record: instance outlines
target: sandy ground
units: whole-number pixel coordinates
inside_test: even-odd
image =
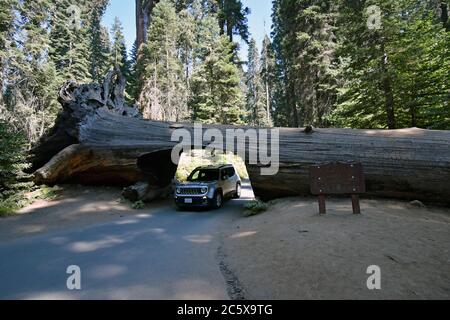
[[[296,199],[280,200],[264,214],[236,221],[226,229],[223,250],[229,267],[236,276],[245,291],[244,296],[249,299],[450,299],[450,210],[442,208],[412,208],[405,202],[381,200],[362,200],[363,215],[352,215],[350,200],[341,199],[327,200],[328,215],[319,216],[316,200],[312,199]],[[372,265],[381,267],[381,290],[367,290],[367,268]]]
[[[186,221],[186,215],[177,215],[170,200],[152,203],[144,212],[157,219],[148,221],[136,219],[143,212],[130,209],[129,205],[120,202],[120,188],[90,188],[74,186],[64,186],[63,196],[53,201],[40,201],[21,211],[19,215],[0,219],[0,247],[15,252],[15,247],[40,252],[44,249],[36,239],[44,240],[56,233],[67,234],[73,239],[94,237],[102,229],[120,238],[125,231],[114,226],[129,221],[138,220],[142,222],[128,227],[147,229],[156,224],[169,226],[172,247],[168,250],[166,242],[151,238],[144,241],[127,242],[126,252],[134,251],[135,245],[143,250],[148,246],[156,253],[160,250],[168,253],[167,263],[171,264],[178,246],[180,251],[186,241],[180,240],[180,245],[172,239],[184,239],[184,233],[208,234],[209,244],[202,254],[214,270],[220,268],[230,297],[240,299],[450,299],[450,210],[443,208],[422,208],[410,207],[407,202],[383,200],[362,200],[363,215],[352,215],[350,199],[332,199],[327,201],[328,215],[319,216],[316,200],[312,198],[279,199],[265,214],[244,219],[242,205],[252,197],[238,202],[231,201],[222,211],[190,216]],[[381,290],[368,290],[366,283],[369,276],[366,272],[371,264],[381,267]],[[87,261],[94,266],[104,260],[97,261],[98,255],[94,255]],[[47,254],[59,261],[62,253],[55,251]],[[114,261],[118,249],[111,247],[108,253]],[[40,263],[39,253],[36,258],[36,266]],[[120,285],[127,289],[126,279]],[[134,272],[137,278],[132,281],[139,281],[138,273]],[[167,265],[160,270],[169,270]],[[140,266],[136,260],[135,269]],[[164,275],[170,278],[170,272]],[[138,291],[134,297],[140,297]]]

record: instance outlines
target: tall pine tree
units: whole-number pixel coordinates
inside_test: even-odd
[[[50,13],[52,4],[50,0],[43,0],[38,2],[30,0],[22,0],[15,9],[17,19],[15,23],[18,31],[9,46],[9,57],[6,70],[5,107],[2,117],[7,119],[17,131],[24,131],[29,142],[34,144],[45,131],[53,122],[59,107],[56,100],[57,88],[59,83],[56,68],[52,61],[48,59],[48,54],[50,41],[48,32],[48,28],[51,17]]]
[[[16,0],[0,0],[0,109],[3,105],[4,83],[6,79],[5,75],[6,71],[6,61],[9,57],[9,54],[11,50],[14,21],[14,8],[17,3]]]
[[[236,64],[236,45],[230,42],[227,36],[220,36],[213,48],[206,54],[204,63],[196,70],[192,80],[192,93],[190,105],[194,113],[194,120],[209,123],[236,124],[242,124],[244,115],[244,96],[240,84],[239,70]]]
[[[333,1],[325,0],[274,0],[274,44],[284,84],[285,97],[279,112],[285,113],[283,118],[292,119],[287,125],[297,126],[307,124],[326,125],[326,117],[332,110],[336,96],[336,89],[334,65],[335,58],[334,21],[337,9]]]
[[[104,76],[110,67],[109,63],[110,59],[109,57],[110,53],[110,42],[107,29],[101,25],[101,21],[110,0],[98,0],[89,5],[92,6],[89,21],[89,30],[88,34],[89,38],[90,68],[89,70],[91,78],[95,81],[100,81]]]
[[[247,16],[251,13],[248,7],[244,7],[241,0],[213,0],[217,2],[216,3],[220,29],[222,34],[226,34],[229,38],[232,43],[234,35],[239,35],[245,42],[249,42],[249,36]]]
[[[277,64],[276,63],[275,54],[272,43],[268,35],[265,35],[262,45],[261,56],[261,75],[264,87],[265,95],[266,109],[268,124],[273,126],[274,122],[273,119],[275,114],[274,113],[277,107],[275,98],[280,87]]]
[[[261,73],[260,58],[258,49],[254,38],[252,38],[249,43],[248,52],[247,71],[245,76],[247,88],[247,95],[246,99],[248,116],[248,123],[257,126],[268,126],[270,123],[270,114],[268,117],[267,108],[266,94]]]
[[[341,65],[343,84],[339,97],[339,105],[333,116],[334,123],[341,126],[380,128],[388,128],[392,129],[413,126],[436,128],[449,128],[448,94],[449,90],[448,73],[449,65],[448,52],[449,34],[427,3],[410,0],[395,1],[387,0],[377,2],[375,11],[369,7],[375,3],[369,1],[355,2],[342,0],[340,4],[339,29],[338,36],[342,43],[342,48],[339,53],[342,60]]]
[[[63,79],[72,79],[81,82],[90,82],[92,79],[89,71],[90,67],[89,37],[88,30],[89,25],[87,0],[80,1],[75,5],[69,0],[61,0],[55,2],[54,6],[51,33],[51,45],[50,56],[56,65]]]
[[[143,81],[144,85],[140,93],[139,103],[145,117],[149,119],[171,121],[180,121],[189,117],[186,100],[187,100],[186,83],[184,79],[183,65],[179,57],[178,41],[180,38],[180,29],[179,20],[174,6],[170,0],[163,0],[156,5],[153,11],[152,18],[152,22],[148,31],[148,37],[147,41],[142,48],[142,57],[138,62],[137,66],[139,77]]]
[[[128,78],[130,74],[130,64],[128,58],[127,50],[125,40],[123,33],[123,28],[120,19],[117,17],[115,17],[113,25],[112,24],[111,35],[112,41],[110,53],[111,64],[119,68],[124,76]]]

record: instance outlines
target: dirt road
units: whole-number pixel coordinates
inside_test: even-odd
[[[156,203],[144,210],[132,210],[129,206],[118,201],[120,189],[108,189],[68,187],[61,199],[48,203],[37,203],[25,210],[21,215],[0,220],[0,299],[227,299],[236,292],[229,292],[233,277],[220,260],[218,249],[220,245],[220,227],[241,218],[242,203],[253,197],[251,187],[243,188],[243,199],[230,201],[219,211],[178,212],[169,200]],[[69,276],[66,272],[67,267],[73,265],[80,266],[82,290],[69,291],[65,282]]]
[[[229,202],[219,211],[177,212],[170,201],[157,202],[142,210],[131,210],[130,206],[119,201],[120,190],[112,188],[85,188],[73,186],[66,188],[61,198],[51,202],[41,201],[24,210],[21,215],[0,219],[0,298],[39,299],[306,299],[450,299],[450,213],[448,209],[410,207],[404,202],[381,200],[362,200],[363,215],[352,215],[350,200],[331,199],[328,204],[329,215],[318,216],[316,200],[312,198],[285,199],[273,204],[265,214],[244,219],[242,205],[254,197],[248,185],[241,200]],[[69,291],[66,286],[68,265],[78,265],[81,269],[82,291]],[[381,290],[368,290],[366,269],[373,264],[381,268]]]

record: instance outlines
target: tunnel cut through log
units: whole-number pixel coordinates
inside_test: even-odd
[[[140,201],[148,202],[168,196],[172,191],[172,183],[177,170],[177,165],[172,162],[171,158],[172,150],[167,149],[165,150],[160,150],[145,154],[137,158],[136,166],[144,174],[144,178],[140,181],[132,185],[125,188],[122,193],[123,197],[133,202]]]

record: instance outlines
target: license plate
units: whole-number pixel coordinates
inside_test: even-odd
[[[193,203],[193,199],[189,198],[186,198],[185,201],[186,204],[192,204]]]

